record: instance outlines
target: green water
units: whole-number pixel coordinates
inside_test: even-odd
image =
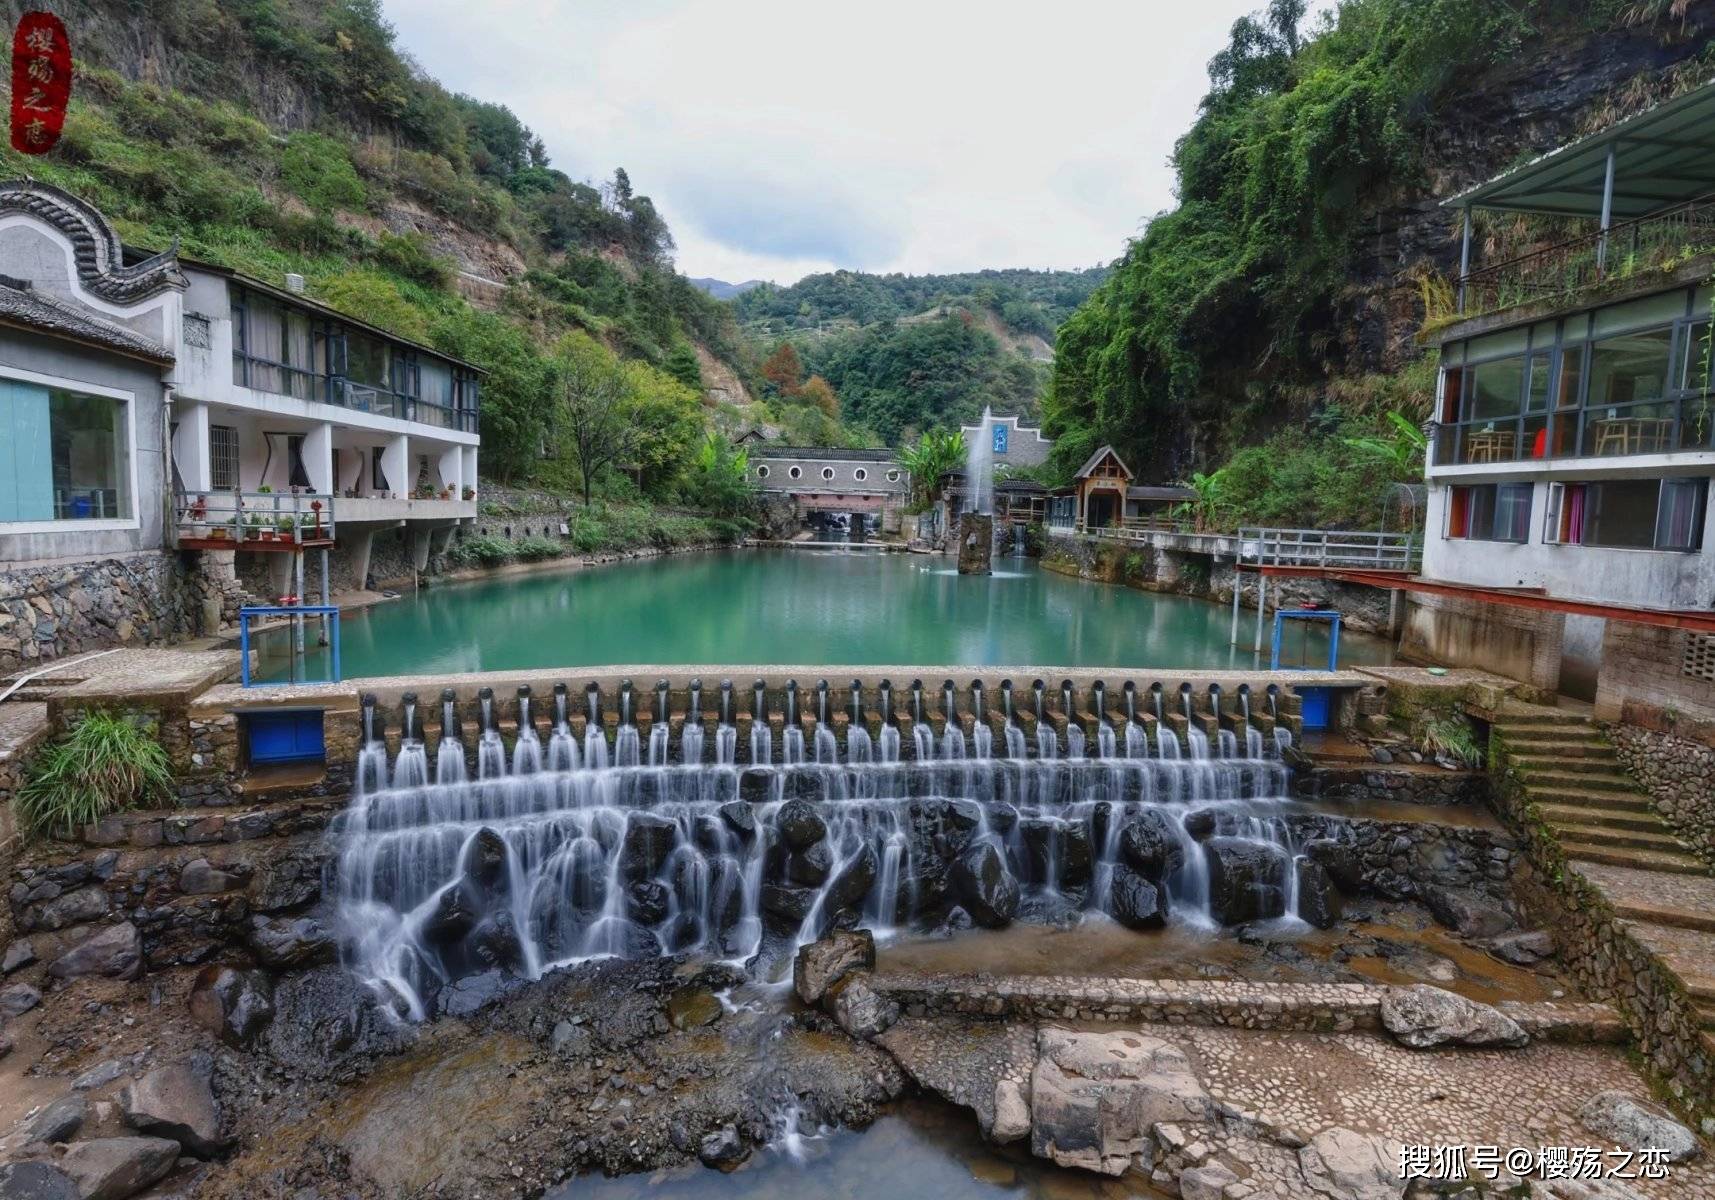
[[[342,617],[342,673],[347,678],[397,674],[633,664],[1039,665],[1156,668],[1252,668],[1255,612],[1241,612],[1241,648],[1229,646],[1230,607],[1073,579],[1042,570],[1032,559],[1000,559],[992,577],[959,577],[948,558],[899,554],[751,550],[688,555],[434,587]],[[1326,632],[1319,623],[1289,632],[1282,665],[1326,665]],[[1343,634],[1340,665],[1388,661],[1391,648],[1381,639]],[[264,637],[266,678],[285,678],[284,637]],[[325,664],[312,654],[310,678],[324,677]],[[1267,666],[1267,632],[1260,666]]]

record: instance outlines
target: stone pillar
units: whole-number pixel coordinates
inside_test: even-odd
[[[958,558],[958,570],[961,575],[986,575],[991,573],[993,544],[993,516],[968,511],[961,516],[958,528],[959,543]]]
[[[382,451],[382,471],[386,478],[388,492],[402,499],[409,498],[415,482],[411,462],[408,436],[401,434],[390,439]]]
[[[172,452],[173,462],[185,489],[190,492],[205,492],[212,489],[212,474],[209,431],[209,410],[206,404],[191,402],[178,402],[174,405],[177,421],[172,440]]]
[[[336,491],[333,469],[332,440],[332,423],[323,421],[313,426],[304,436],[302,451],[304,465],[312,492],[332,496]]]
[[[356,588],[366,589],[372,555],[374,529],[364,527],[361,531],[354,533],[344,532],[340,533],[340,542],[348,549]]]
[[[415,527],[411,528],[411,547],[415,571],[421,573],[427,569],[430,553],[431,530],[426,528]]]

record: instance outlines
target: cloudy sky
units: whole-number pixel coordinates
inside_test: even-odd
[[[1075,268],[1111,260],[1146,217],[1173,204],[1168,156],[1206,88],[1205,62],[1225,43],[1232,21],[1264,0],[878,0],[837,6],[822,0],[507,0],[384,0],[402,46],[447,87],[507,105],[546,140],[553,163],[576,178],[598,181],[624,165],[638,191],[652,196],[675,232],[679,268],[689,275],[790,282],[808,272],[836,268],[923,273],[994,267]]]

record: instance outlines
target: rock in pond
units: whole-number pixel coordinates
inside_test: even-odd
[[[98,975],[128,980],[137,978],[141,972],[143,963],[141,936],[136,926],[128,921],[103,927],[55,960],[49,967],[49,974],[57,978],[67,979],[90,975]]]
[[[1295,860],[1298,916],[1318,929],[1330,929],[1339,921],[1342,909],[1341,896],[1330,875],[1323,865],[1307,858]]]
[[[1421,983],[1412,987],[1388,989],[1380,1002],[1380,1013],[1383,1026],[1401,1044],[1416,1049],[1450,1046],[1519,1048],[1529,1043],[1528,1034],[1513,1020],[1493,1007],[1475,1002],[1455,993]]]
[[[952,879],[960,900],[976,924],[990,928],[999,928],[1008,925],[1017,913],[1020,897],[1020,885],[1008,870],[1003,855],[992,842],[985,841],[971,847],[958,859],[953,868]]]
[[[851,972],[873,970],[875,965],[875,949],[873,935],[867,930],[836,930],[824,938],[799,948],[794,963],[793,974],[795,991],[806,1004],[816,1004],[830,987]]]
[[[1625,1150],[1636,1152],[1648,1147],[1667,1151],[1668,1162],[1680,1162],[1697,1157],[1702,1150],[1693,1132],[1655,1104],[1639,1100],[1621,1091],[1604,1091],[1593,1096],[1579,1109],[1578,1118],[1585,1128]]]
[[[220,1133],[220,1115],[210,1085],[211,1062],[201,1056],[153,1070],[120,1092],[120,1105],[126,1124],[147,1136],[172,1139],[195,1157],[206,1159],[222,1154],[230,1143]]]
[[[1426,886],[1420,889],[1420,897],[1438,922],[1465,937],[1476,938],[1493,938],[1513,928],[1514,922],[1510,915],[1499,905],[1471,891],[1440,886]]]
[[[180,1143],[170,1139],[147,1137],[116,1137],[73,1143],[59,1161],[60,1169],[74,1181],[83,1200],[122,1200],[160,1180],[172,1170],[180,1154]]]
[[[749,1150],[742,1140],[734,1125],[727,1125],[702,1137],[698,1147],[698,1158],[706,1166],[730,1172],[748,1158]]]

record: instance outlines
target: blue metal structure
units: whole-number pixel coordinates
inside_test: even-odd
[[[1341,626],[1341,615],[1338,611],[1319,609],[1276,610],[1272,640],[1270,670],[1280,670],[1280,656],[1285,623],[1288,619],[1309,621],[1314,620],[1330,622],[1330,630],[1327,671],[1337,670],[1338,649]]]
[[[339,609],[335,606],[294,605],[290,606],[258,606],[240,608],[241,683],[243,687],[268,686],[274,683],[317,682],[338,682],[341,677]],[[252,679],[250,648],[251,621],[255,618],[282,617],[300,621],[309,617],[324,617],[328,619],[330,654],[330,679],[314,681],[297,679],[295,667],[298,655],[295,650],[290,656],[291,667],[286,681],[264,681]]]

